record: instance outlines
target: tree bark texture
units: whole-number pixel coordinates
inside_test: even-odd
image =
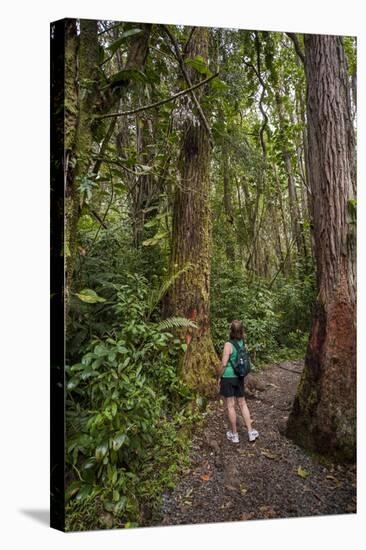
[[[77,250],[77,238],[76,233],[80,210],[80,197],[79,186],[83,179],[87,177],[90,163],[90,156],[92,144],[92,117],[95,103],[96,87],[96,71],[98,60],[97,20],[81,20],[78,53],[76,57],[75,47],[76,35],[76,20],[70,20],[70,25],[66,35],[65,56],[65,102],[68,107],[65,111],[65,144],[68,158],[66,174],[65,197],[65,270],[66,274],[65,293],[66,311],[69,303],[72,283],[72,278]],[[75,82],[77,77],[79,81],[79,90],[77,91]]]
[[[226,245],[226,252],[228,260],[233,264],[235,263],[235,252],[233,234],[234,220],[232,202],[231,192],[230,173],[230,163],[227,143],[223,139],[222,148],[222,163],[223,179],[224,201],[224,207],[225,215],[228,227]]]
[[[168,296],[168,314],[184,316],[196,322],[199,328],[186,335],[188,346],[184,358],[182,375],[184,379],[193,387],[205,392],[212,388],[212,376],[219,363],[211,340],[209,307],[210,301],[211,214],[210,209],[210,188],[209,173],[210,151],[209,136],[201,120],[191,99],[187,97],[191,114],[187,118],[183,131],[178,180],[175,193],[173,213],[173,237],[171,257],[171,274],[175,273],[190,263],[192,267],[176,280]],[[206,61],[208,54],[208,30],[204,28],[196,28],[191,36],[186,53],[187,58],[193,59],[200,54]],[[190,66],[187,70],[193,84],[199,79],[199,75]],[[204,89],[199,87],[196,91],[197,101],[201,101],[204,95]]]
[[[340,460],[354,460],[356,451],[356,282],[355,259],[355,230],[348,216],[349,201],[354,198],[354,137],[352,123],[346,62],[341,37],[331,36],[305,35],[306,60],[309,179],[313,201],[313,219],[318,293],[304,369],[287,427],[287,434],[303,446]]]

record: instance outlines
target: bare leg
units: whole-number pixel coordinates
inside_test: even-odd
[[[236,417],[235,404],[235,398],[233,397],[229,397],[227,398],[226,399],[226,403],[228,414],[229,419],[231,426],[231,428],[233,433],[237,433]]]
[[[241,413],[248,431],[251,431],[252,429],[250,413],[245,399],[244,397],[240,397],[238,398],[237,398]]]

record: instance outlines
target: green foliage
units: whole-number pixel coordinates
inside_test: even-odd
[[[141,506],[149,499],[154,513],[158,513],[163,488],[173,485],[177,471],[187,459],[187,429],[192,421],[199,418],[190,405],[195,398],[182,381],[178,371],[179,358],[184,352],[184,345],[180,339],[169,332],[163,323],[157,324],[146,321],[146,303],[148,287],[144,278],[136,274],[127,276],[127,283],[118,285],[116,302],[113,306],[117,321],[106,336],[92,338],[85,353],[79,362],[67,367],[67,463],[71,479],[67,488],[67,499],[73,503],[74,514],[77,507],[75,503],[98,498],[104,509],[115,516],[117,521],[141,523]],[[179,327],[187,323],[181,319],[171,319],[164,323],[166,327]]]
[[[356,37],[344,36],[343,39],[343,43],[348,65],[349,74],[352,75],[356,73],[357,63],[357,41]]]
[[[74,294],[82,301],[88,303],[97,303],[106,302],[105,298],[98,296],[96,292],[91,289],[84,289],[79,292]]]
[[[295,356],[304,354],[309,331],[314,297],[314,284],[313,277],[309,276],[302,281],[294,280],[289,281],[279,278],[275,287],[269,290],[267,281],[257,278],[253,279],[244,274],[240,270],[225,263],[214,265],[211,308],[212,330],[217,351],[221,353],[225,342],[229,336],[229,329],[231,321],[235,319],[242,320],[246,333],[248,345],[255,366],[284,357]]]
[[[113,53],[118,49],[121,47],[128,37],[135,36],[143,31],[140,29],[136,28],[134,29],[130,29],[122,33],[122,34],[119,39],[113,42],[113,43],[106,47],[106,49],[108,49]]]
[[[280,345],[291,348],[295,347],[304,340],[304,335],[307,337],[310,331],[312,310],[315,297],[315,288],[314,273],[304,276],[302,280],[297,279],[287,280],[282,276],[277,279],[274,289],[275,297],[275,308],[281,320],[277,332],[276,338]]]

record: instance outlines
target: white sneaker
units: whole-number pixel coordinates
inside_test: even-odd
[[[227,432],[226,433],[227,439],[234,443],[239,443],[239,438],[238,433],[234,433],[230,430]]]
[[[254,440],[259,437],[259,433],[254,429],[250,430],[252,431],[248,431],[248,437],[250,442],[256,441]]]

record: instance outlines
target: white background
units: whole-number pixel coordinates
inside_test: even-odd
[[[316,548],[325,545],[333,549],[348,547],[360,548],[361,523],[365,521],[365,407],[364,402],[365,378],[364,371],[365,345],[364,238],[365,124],[365,31],[360,2],[331,0],[245,2],[228,0],[215,5],[208,1],[186,0],[182,2],[105,0],[36,2],[22,2],[14,0],[3,6],[1,14],[1,102],[1,189],[0,193],[1,283],[1,345],[0,350],[1,380],[0,483],[1,523],[0,539],[2,548],[19,548],[30,545],[40,548],[101,548],[133,547],[140,548],[197,548],[203,544],[215,549],[235,544],[259,548]],[[64,534],[49,528],[49,181],[49,22],[67,16],[89,18],[188,24],[270,30],[359,35],[359,92],[358,143],[359,157],[358,189],[361,212],[358,217],[359,325],[358,396],[358,435],[359,491],[357,515],[351,515],[177,527],[171,527]]]

